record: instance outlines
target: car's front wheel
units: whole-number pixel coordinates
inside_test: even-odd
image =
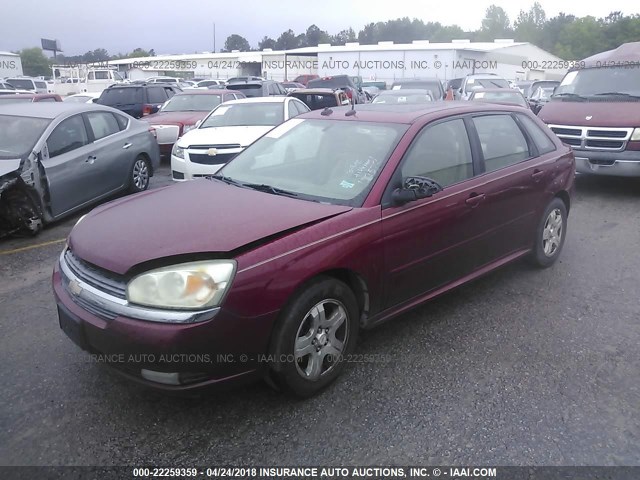
[[[565,242],[567,226],[567,209],[565,203],[559,198],[554,198],[547,207],[539,223],[536,233],[534,249],[530,257],[531,264],[541,268],[551,267],[558,258]]]
[[[271,350],[273,375],[277,384],[288,392],[300,397],[309,397],[317,393],[335,380],[344,368],[345,358],[352,352],[356,342],[359,328],[358,321],[358,305],[354,294],[345,283],[335,279],[324,277],[313,282],[290,303],[283,313],[275,332]]]
[[[144,191],[148,189],[151,175],[151,165],[147,158],[140,154],[135,160],[130,171],[130,187],[129,189],[131,193],[135,193]]]

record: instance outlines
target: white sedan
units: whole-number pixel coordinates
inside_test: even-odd
[[[255,97],[230,101],[220,104],[194,128],[181,137],[174,145],[171,156],[172,179],[176,181],[183,181],[213,175],[226,163],[252,143],[278,125],[296,116],[311,111],[302,101],[292,97]]]

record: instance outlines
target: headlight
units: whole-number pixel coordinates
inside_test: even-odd
[[[129,282],[127,289],[127,298],[129,302],[142,305],[162,308],[181,309],[200,309],[218,306],[229,288],[236,270],[236,262],[232,260],[214,260],[181,264],[149,271],[136,277]]]
[[[633,132],[632,133],[630,140],[633,141],[640,141],[640,128],[635,128]]]
[[[184,134],[191,130],[195,128],[195,125],[184,125],[183,130],[183,134]]]
[[[174,144],[172,151],[172,155],[177,157],[183,159],[185,158],[184,153],[185,149],[181,147],[180,147],[176,144],[178,143]]]

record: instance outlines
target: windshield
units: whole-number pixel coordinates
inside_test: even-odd
[[[474,78],[476,79],[469,79],[468,84],[468,89],[487,88],[509,88],[509,84],[506,80],[498,78],[482,79]]]
[[[188,111],[211,111],[218,105],[221,103],[221,95],[196,95],[180,94],[172,97],[162,109],[163,112]]]
[[[27,79],[10,79],[6,81],[13,86],[18,89],[32,90],[34,89],[34,85],[32,81]]]
[[[42,134],[52,120],[47,119],[6,115],[0,115],[0,159],[10,159],[21,158],[27,155],[33,148]]]
[[[504,92],[476,92],[473,97],[474,100],[480,100],[490,102],[494,101],[499,102],[514,104],[522,106],[526,106],[527,105],[525,100],[519,93],[506,91]]]
[[[200,128],[205,128],[231,126],[274,126],[278,125],[284,121],[284,116],[283,103],[268,103],[220,104],[201,124]]]
[[[557,89],[554,96],[565,93],[574,94],[582,96],[590,96],[604,93],[615,92],[624,93],[632,95],[640,95],[640,72],[637,68],[613,67],[604,67],[600,68],[589,68],[570,72],[566,75]]]
[[[381,93],[373,99],[372,103],[377,104],[419,104],[428,103],[434,100],[429,94],[416,94],[398,95]]]
[[[439,82],[428,82],[413,81],[409,82],[398,83],[393,85],[392,90],[407,89],[425,89],[430,90],[435,92],[439,92],[441,85]]]
[[[407,127],[406,125],[349,121],[292,119],[268,133],[237,156],[218,173],[238,182],[268,186],[285,191],[304,199],[342,205],[361,206],[372,186]]]

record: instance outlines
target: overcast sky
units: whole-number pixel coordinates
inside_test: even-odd
[[[40,45],[40,38],[59,39],[65,55],[74,55],[98,48],[106,48],[110,54],[124,53],[139,47],[147,50],[153,48],[157,54],[202,52],[213,50],[213,22],[216,24],[216,48],[220,51],[227,36],[234,33],[242,35],[255,47],[264,34],[275,39],[284,31],[290,28],[298,35],[313,23],[332,34],[351,26],[357,33],[367,23],[388,20],[406,16],[427,21],[438,21],[446,25],[457,24],[465,30],[478,29],[487,7],[494,3],[506,10],[512,22],[521,9],[528,10],[534,0],[458,0],[454,1],[394,0],[278,0],[274,1],[164,0],[141,1],[129,0],[66,0],[60,1],[20,0],[2,4],[0,19],[0,51],[12,51]],[[638,0],[611,0],[604,2],[590,2],[583,0],[539,0],[549,18],[561,12],[582,16],[604,17],[614,10],[629,14],[638,12]]]

